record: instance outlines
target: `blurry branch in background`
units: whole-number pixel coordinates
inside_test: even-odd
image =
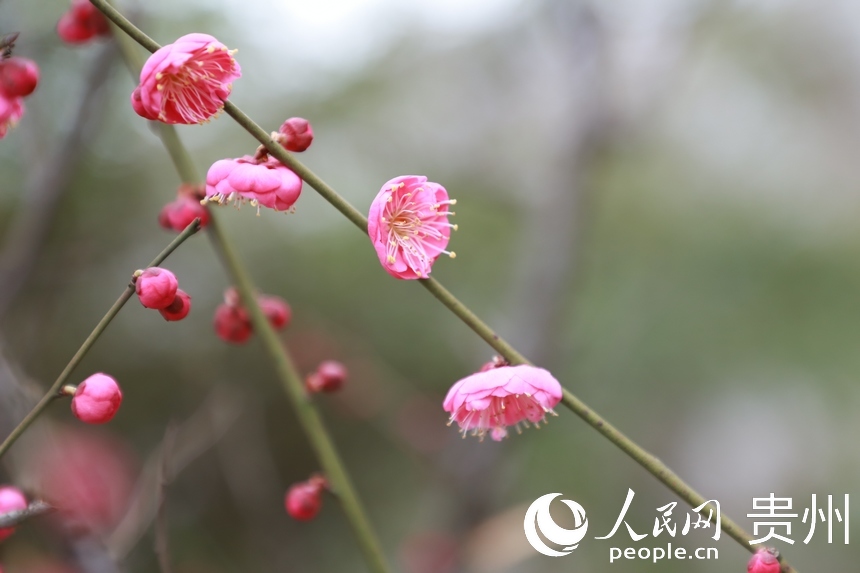
[[[50,139],[54,144],[36,159],[24,163],[32,168],[27,178],[20,211],[13,219],[3,241],[3,246],[0,252],[0,321],[8,311],[16,297],[31,275],[55,219],[61,199],[73,180],[73,173],[83,152],[97,132],[96,126],[103,116],[102,111],[109,93],[107,80],[117,56],[115,43],[111,42],[102,47],[92,62],[90,70],[83,83],[84,89],[65,134],[56,139]]]
[[[0,528],[14,527],[32,518],[48,514],[54,512],[55,508],[43,500],[35,500],[29,504],[27,508],[6,513],[0,514]]]
[[[279,375],[291,397],[302,422],[337,493],[342,496],[344,492],[336,489],[344,483],[349,489],[350,505],[342,498],[345,511],[352,520],[358,520],[358,526],[354,528],[361,541],[376,543],[362,510],[345,474],[332,475],[325,457],[341,471],[339,461],[318,414],[306,396],[291,361],[256,303],[254,290],[244,268],[219,230],[215,217],[209,228],[212,240],[237,283],[243,302],[248,308],[255,331],[260,330],[262,340],[273,360]],[[563,388],[562,404],[605,437],[690,505],[709,521],[715,520],[718,511],[709,501],[686,483],[666,465],[613,426],[568,390]],[[267,149],[270,154],[292,170],[361,230],[367,233],[367,220],[364,215],[277,142],[232,102],[225,101],[224,110]],[[417,281],[470,328],[512,364],[529,364],[528,359],[499,335],[433,277]],[[158,44],[119,13],[105,0],[90,1],[129,36],[152,53],[161,48]],[[748,551],[756,550],[749,543],[751,536],[725,514],[721,514],[721,529]],[[797,571],[780,557],[782,573]],[[369,562],[373,563],[374,554],[366,552]],[[188,157],[183,147],[182,156]],[[175,145],[181,148],[177,137]]]
[[[236,391],[219,386],[211,391],[197,410],[182,424],[169,428],[161,445],[151,453],[139,479],[133,499],[126,514],[105,542],[111,556],[118,561],[126,557],[143,536],[155,519],[162,502],[164,484],[169,484],[193,461],[216,444],[235,422],[243,408],[243,397]]]
[[[156,499],[157,513],[155,527],[155,552],[157,556],[161,573],[171,573],[172,569],[170,564],[169,545],[169,526],[167,512],[167,487],[172,478],[169,465],[173,456],[176,433],[176,427],[170,422],[165,432],[161,447],[161,454],[157,472]]]
[[[136,292],[133,278],[126,288],[114,304],[102,318],[91,333],[86,339],[56,380],[32,410],[24,418],[0,445],[0,458],[4,455],[11,446],[48,406],[55,399],[60,395],[59,391],[77,366],[125,304]],[[196,219],[181,233],[160,253],[146,266],[151,267],[160,265],[170,254],[199,229],[200,220]]]

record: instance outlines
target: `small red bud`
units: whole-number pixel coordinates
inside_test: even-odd
[[[26,509],[28,505],[26,498],[22,492],[13,486],[0,486],[0,514]],[[9,527],[7,528],[0,528],[0,541],[6,538],[14,533],[15,527]]]
[[[306,387],[308,391],[313,393],[322,392],[333,392],[339,390],[346,381],[348,374],[346,367],[340,362],[332,360],[328,360],[321,363],[315,372],[309,375],[306,379]]]
[[[243,344],[249,339],[252,333],[252,326],[245,310],[238,307],[229,305],[225,303],[218,306],[215,313],[214,322],[214,326],[217,336],[227,342],[235,344]]]
[[[196,218],[200,218],[200,228],[202,229],[208,224],[210,217],[208,210],[201,204],[199,200],[187,195],[182,195],[174,201],[167,204],[163,207],[159,214],[158,220],[161,227],[178,232],[182,231]]]
[[[282,136],[280,139],[281,144],[288,150],[294,152],[301,152],[307,149],[311,144],[313,140],[313,131],[308,121],[302,118],[294,117],[285,121],[280,128],[279,132]]]
[[[69,11],[62,16],[57,26],[57,33],[62,40],[71,44],[79,44],[84,43],[98,36],[110,35],[110,28],[107,18],[88,0],[72,0],[72,5]]]
[[[155,267],[150,267],[143,271],[137,278],[135,284],[135,288],[141,303],[144,307],[152,309],[164,309],[173,303],[176,297],[178,282],[174,274],[166,269]]]
[[[748,563],[747,569],[748,573],[779,573],[781,568],[777,558],[778,552],[772,548],[761,548],[752,556]]]
[[[292,314],[291,309],[287,302],[279,297],[271,295],[259,295],[257,301],[272,327],[277,330],[281,330],[287,327],[290,323]]]
[[[120,406],[122,399],[122,393],[116,381],[111,377],[102,373],[95,373],[79,384],[72,399],[71,407],[74,414],[81,421],[92,424],[100,424],[108,422],[114,417]]]
[[[168,321],[178,321],[184,319],[190,311],[191,307],[191,297],[181,289],[177,289],[175,298],[170,305],[163,309],[159,309],[159,313]]]
[[[9,97],[24,97],[29,95],[35,90],[39,80],[39,69],[35,62],[25,58],[13,57],[6,60],[0,61],[0,92]]]
[[[300,482],[292,485],[285,496],[285,507],[288,514],[296,520],[305,521],[313,519],[320,512],[322,501],[321,497],[322,491],[328,486],[325,478],[319,475],[315,475],[306,482]]]

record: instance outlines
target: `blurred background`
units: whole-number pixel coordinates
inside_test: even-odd
[[[292,115],[310,119],[317,139],[300,158],[363,212],[388,178],[420,173],[444,185],[458,202],[452,260],[439,260],[432,273],[534,361],[550,369],[565,386],[672,468],[750,532],[753,496],[792,497],[796,513],[829,495],[859,494],[860,292],[860,4],[833,0],[661,0],[610,2],[515,0],[152,2],[120,5],[160,44],[192,31],[211,33],[237,52],[243,73],[230,98],[268,131]],[[632,542],[622,528],[611,541],[593,540],[611,530],[630,487],[637,493],[626,519],[637,533],[651,532],[658,508],[678,498],[563,407],[547,427],[496,443],[461,439],[440,407],[448,387],[492,357],[492,350],[417,285],[394,280],[381,269],[368,239],[306,186],[294,215],[223,208],[217,213],[261,289],[289,300],[295,320],[282,337],[305,374],[329,357],[346,363],[351,377],[343,393],[318,399],[393,566],[404,573],[743,571],[749,554],[725,535],[718,543],[702,532]],[[203,234],[187,242],[166,263],[194,299],[189,318],[171,324],[131,300],[72,376],[74,383],[99,370],[117,377],[126,398],[116,419],[104,428],[83,427],[61,402],[4,457],[0,478],[38,496],[46,480],[58,480],[101,505],[97,527],[33,519],[0,546],[0,561],[8,571],[157,571],[153,527],[158,471],[168,468],[164,499],[174,571],[365,571],[350,531],[333,497],[315,521],[299,524],[283,512],[284,491],[319,469],[258,341],[230,347],[214,336],[211,317],[229,283]],[[155,219],[180,182],[157,136],[127,102],[135,84],[108,41],[75,48],[62,44],[53,29],[68,3],[0,1],[0,32],[21,31],[16,54],[37,60],[43,75],[19,125],[0,144],[0,429],[5,436],[55,378],[126,284],[173,237]],[[571,556],[556,559],[540,556],[525,541],[521,523],[528,503],[551,491],[582,503],[589,515],[589,536]],[[843,524],[835,523],[833,545],[820,521],[811,543],[799,516],[783,552],[800,571],[856,569],[857,551],[842,542]],[[178,129],[202,173],[217,159],[253,153],[257,143],[226,116],[209,124]],[[667,541],[685,547],[716,546],[718,561],[609,562],[609,546],[665,547]],[[688,508],[681,501],[673,514],[682,525]],[[552,514],[564,525],[564,506],[555,504]]]

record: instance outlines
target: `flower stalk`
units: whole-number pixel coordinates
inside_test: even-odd
[[[2,457],[20,436],[44,411],[53,400],[62,394],[63,387],[71,374],[125,304],[135,293],[135,286],[132,280],[121,295],[99,322],[66,366],[54,383],[36,405],[13,430],[0,446],[0,457]],[[160,265],[170,254],[199,229],[199,219],[196,219],[181,233],[160,253],[153,260],[148,266],[153,267]]]

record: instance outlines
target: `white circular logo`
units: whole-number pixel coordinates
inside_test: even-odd
[[[524,531],[527,539],[534,549],[547,556],[558,557],[567,555],[575,549],[586,534],[588,523],[584,508],[575,501],[564,499],[560,500],[569,507],[573,513],[575,528],[570,530],[558,526],[553,520],[550,514],[550,504],[557,497],[561,496],[561,493],[550,493],[540,497],[530,505],[525,515],[524,524]],[[547,546],[537,533],[538,528],[546,539],[564,548],[560,552]]]

